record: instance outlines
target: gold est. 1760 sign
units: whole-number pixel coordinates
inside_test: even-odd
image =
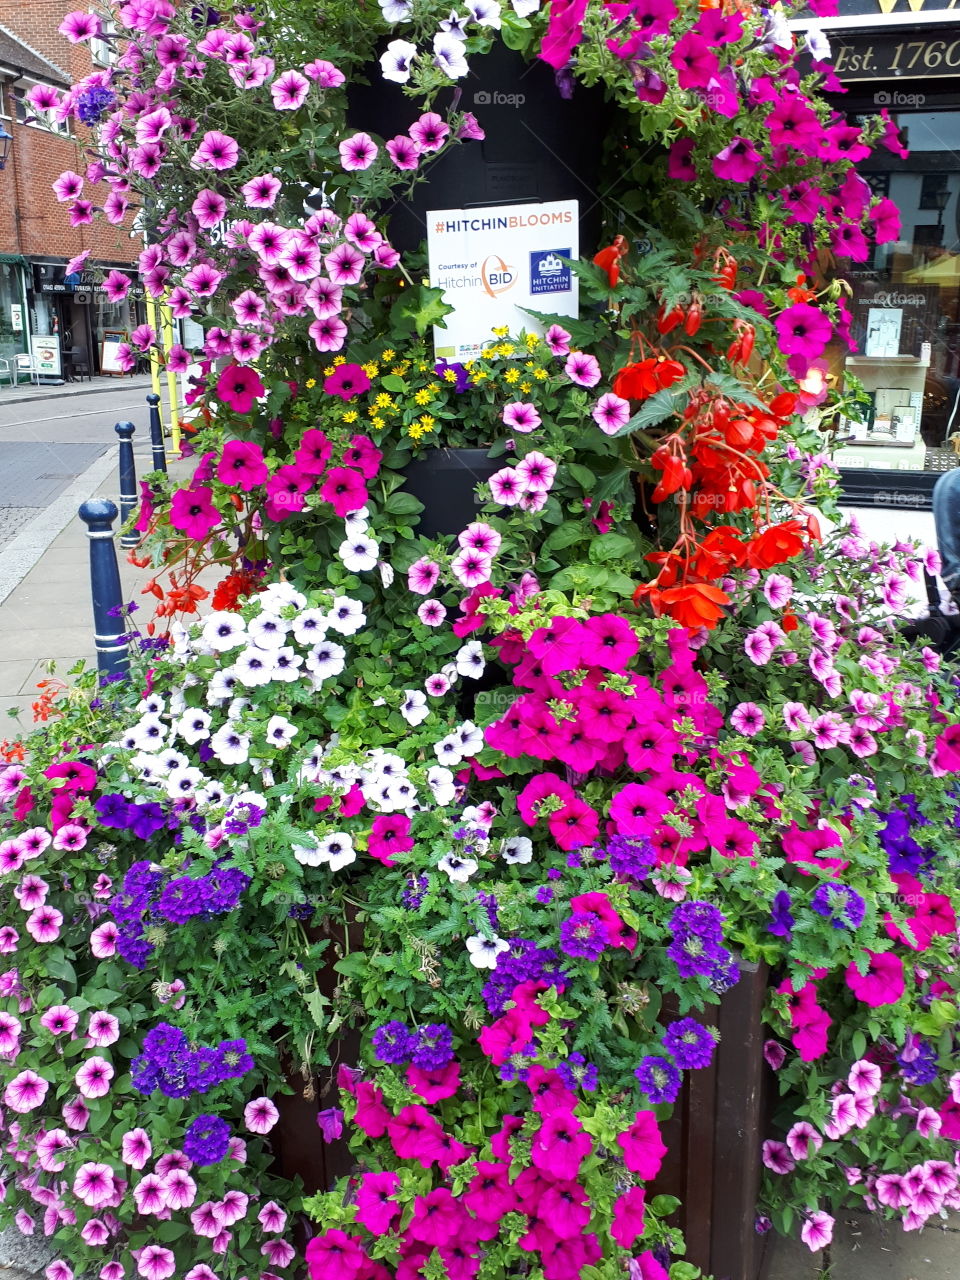
[[[950,26],[946,38],[929,36],[914,32],[903,32],[891,35],[866,36],[850,39],[835,34],[832,39],[834,67],[838,78],[845,82],[858,81],[882,81],[889,77],[902,80],[956,77],[960,74],[960,27]]]

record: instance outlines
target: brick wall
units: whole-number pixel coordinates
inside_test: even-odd
[[[129,235],[134,214],[130,214],[124,226],[115,227],[99,216],[91,225],[71,228],[67,206],[57,202],[50,186],[66,168],[83,174],[86,162],[77,144],[87,133],[80,125],[77,140],[49,134],[38,127],[20,124],[14,120],[4,122],[14,136],[6,169],[0,173],[0,252],[34,256],[71,257],[88,248],[92,258],[123,262],[134,262],[143,244]],[[86,44],[71,45],[57,30],[65,14],[81,7],[75,0],[0,0],[0,23],[78,81],[95,69]],[[87,184],[83,195],[100,205],[110,189],[103,184]]]

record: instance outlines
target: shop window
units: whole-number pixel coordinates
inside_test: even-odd
[[[26,99],[28,88],[20,85],[4,86],[9,95],[9,101],[13,111],[13,116],[17,122],[57,133],[63,136],[70,136],[70,125],[66,122],[56,122],[46,116],[42,122],[38,120],[37,115]]]
[[[936,473],[958,465],[960,444],[960,110],[920,111],[893,114],[902,132],[909,123],[911,153],[902,160],[880,149],[859,170],[874,192],[888,196],[897,206],[903,223],[899,240],[877,246],[866,263],[840,263],[837,270],[851,283],[851,332],[859,350],[852,354],[841,344],[832,351],[827,372],[847,391],[861,390],[863,422],[850,415],[837,422],[838,462],[845,474],[845,488],[856,487],[855,472],[888,474],[890,491],[897,490],[896,476],[905,472]]]

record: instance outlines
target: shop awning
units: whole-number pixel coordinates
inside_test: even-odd
[[[26,260],[23,255],[15,254],[10,254],[0,253],[0,264],[26,265]]]

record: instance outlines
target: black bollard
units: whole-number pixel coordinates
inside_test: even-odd
[[[123,599],[112,525],[119,511],[112,501],[93,498],[80,506],[78,514],[86,525],[90,544],[90,573],[98,669],[102,677],[126,677],[129,672],[128,644],[122,611]]]
[[[160,398],[155,392],[147,395],[146,400],[149,406],[150,429],[153,455],[153,469],[165,473],[167,469],[162,426],[159,408]]]
[[[115,431],[119,438],[119,480],[120,514],[121,523],[125,524],[137,504],[137,488],[135,464],[132,441],[136,426],[132,422],[126,421],[115,424]],[[120,545],[125,548],[135,547],[140,539],[136,531],[121,534]]]

